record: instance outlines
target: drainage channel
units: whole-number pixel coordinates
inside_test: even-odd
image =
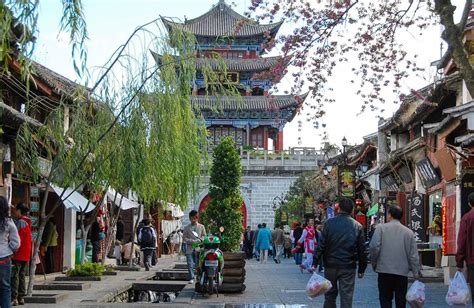
[[[136,282],[128,289],[118,294],[108,301],[110,303],[172,303],[177,297],[187,283],[178,281],[157,281],[149,280],[151,281]]]

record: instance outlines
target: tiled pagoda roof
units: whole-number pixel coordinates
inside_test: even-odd
[[[192,106],[201,110],[202,111],[256,111],[276,111],[289,108],[294,108],[295,110],[300,107],[301,107],[308,93],[300,96],[286,95],[254,96],[192,96],[191,99]]]
[[[44,82],[49,86],[59,95],[64,95],[69,98],[72,98],[74,93],[79,86],[78,84],[61,75],[42,65],[37,62],[32,61],[33,74]]]
[[[196,36],[217,37],[229,36],[234,37],[242,37],[259,36],[263,35],[267,32],[270,32],[273,36],[277,32],[282,23],[282,22],[267,24],[260,24],[237,13],[229,6],[222,1],[219,1],[210,11],[196,18],[187,20],[183,23],[174,22],[166,18],[162,17],[162,21],[169,31],[179,27],[183,28],[191,32]]]
[[[268,70],[276,66],[283,59],[285,66],[289,59],[290,58],[284,59],[281,56],[275,56],[273,57],[265,57],[250,59],[245,59],[241,58],[233,59],[223,58],[219,59],[205,58],[196,58],[196,68],[199,70],[207,66],[214,70],[223,70],[224,68],[230,71],[237,71],[241,72],[246,71],[261,71]],[[152,51],[151,52],[157,64],[160,65],[162,56]]]

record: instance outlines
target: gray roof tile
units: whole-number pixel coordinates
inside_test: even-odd
[[[282,23],[283,22],[262,25],[239,14],[222,1],[221,1],[208,12],[196,18],[187,20],[183,23],[174,22],[166,18],[161,18],[166,27],[170,30],[174,28],[181,27],[191,32],[196,36],[219,37],[225,36],[240,37],[246,37],[258,35],[262,35],[267,31],[273,34],[277,32]]]
[[[252,96],[240,96],[235,97],[223,96],[220,97],[216,96],[191,96],[191,102],[194,108],[198,108],[203,111],[210,110],[220,110],[227,111],[231,110],[250,111],[274,111],[289,108],[299,108],[307,96],[307,94],[299,96],[288,95]]]

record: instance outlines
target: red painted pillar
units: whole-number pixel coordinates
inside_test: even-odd
[[[268,150],[268,127],[265,126],[264,128],[263,135],[263,144],[264,150]]]
[[[279,130],[277,136],[277,143],[276,150],[279,151],[283,151],[283,130]]]

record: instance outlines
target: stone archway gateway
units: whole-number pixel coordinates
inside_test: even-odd
[[[207,195],[200,201],[198,212],[201,213],[205,210],[211,201],[213,199],[208,195]],[[241,208],[243,219],[242,223],[244,228],[247,226],[247,210],[245,202],[242,202]]]

